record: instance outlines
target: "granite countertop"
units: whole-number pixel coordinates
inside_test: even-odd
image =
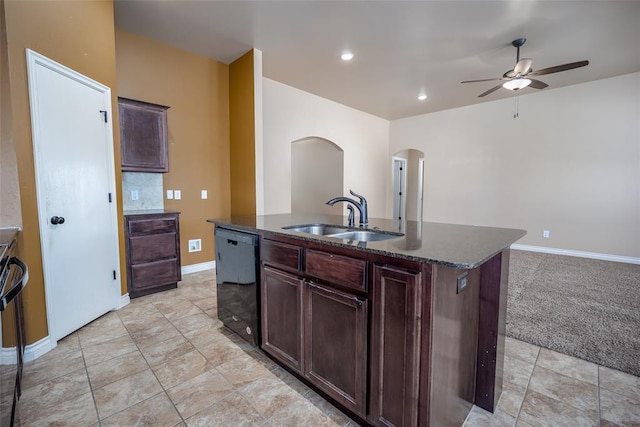
[[[180,212],[179,211],[160,209],[145,209],[141,210],[126,210],[123,212],[124,216],[146,215],[155,214],[180,214]]]
[[[404,233],[404,236],[384,241],[376,241],[360,242],[330,237],[314,235],[282,229],[284,226],[318,224],[347,225],[346,217],[320,214],[278,214],[276,215],[253,216],[210,219],[206,221],[222,226],[227,226],[238,230],[270,232],[306,240],[320,241],[327,244],[340,246],[418,261],[435,263],[457,268],[470,269],[477,267],[527,234],[525,230],[428,222],[404,221],[370,218],[368,228]]]

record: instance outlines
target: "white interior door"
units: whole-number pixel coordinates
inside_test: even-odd
[[[406,185],[405,183],[406,159],[393,157],[393,190],[393,219],[400,220],[405,219],[406,199]]]
[[[27,58],[39,221],[42,249],[49,335],[54,347],[56,341],[118,306],[120,297],[119,250],[118,243],[110,89],[103,85],[27,49]]]

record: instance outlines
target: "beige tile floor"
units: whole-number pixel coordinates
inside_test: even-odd
[[[109,313],[60,341],[55,349],[25,366],[20,411],[21,425],[118,426],[142,425],[165,426],[353,426],[357,424],[262,354],[226,330],[217,319],[214,269],[184,276],[177,289],[136,299],[119,311]],[[640,425],[640,378],[629,375],[512,339],[507,339],[505,367],[505,390],[494,415],[474,406],[464,426],[617,426]]]

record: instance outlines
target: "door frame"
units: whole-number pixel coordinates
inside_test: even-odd
[[[48,218],[43,218],[43,211],[39,208],[46,204],[46,196],[41,192],[40,175],[39,171],[44,167],[45,162],[39,149],[42,139],[39,127],[38,109],[33,107],[38,104],[39,90],[36,75],[36,70],[38,66],[44,67],[97,91],[103,96],[108,117],[113,118],[111,100],[111,88],[100,83],[44,56],[30,49],[26,49],[28,84],[31,115],[31,122],[35,178],[36,196],[42,256],[48,335],[51,350],[56,347],[58,339],[62,338],[57,335],[54,304],[48,296],[54,292],[52,280],[51,266],[48,259],[49,255],[42,241],[46,233]],[[113,139],[113,127],[111,122],[110,126],[106,126],[106,139],[108,158],[108,174],[109,186],[113,195],[111,206],[111,228],[115,236],[113,240],[114,268],[120,284],[114,292],[112,304],[114,309],[119,308],[121,296],[120,252],[118,235],[118,213],[116,192],[115,165]]]
[[[417,215],[417,222],[423,222],[424,196],[424,174],[425,162],[424,158],[420,158],[418,162],[418,192]]]

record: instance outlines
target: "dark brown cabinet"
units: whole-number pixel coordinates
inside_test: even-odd
[[[368,300],[363,292],[351,293],[349,289],[362,290],[367,289],[368,261],[344,256],[263,238],[261,246],[262,272],[262,316],[263,350],[305,378],[312,384],[357,415],[364,418],[366,413]]]
[[[302,357],[303,353],[302,346],[302,294],[303,284],[302,280],[293,275],[270,268],[265,266],[262,271],[261,299],[262,303],[262,334],[263,340],[262,349],[301,375],[303,372]]]
[[[422,293],[420,272],[410,272],[406,270],[384,265],[376,265],[374,269],[373,298],[374,302],[371,331],[371,392],[369,421],[375,425],[396,426],[418,426],[418,400],[419,386],[420,340],[422,328],[427,326],[421,325]]]
[[[337,401],[358,415],[365,417],[367,339],[367,315],[368,301],[353,295],[335,290],[329,287],[306,281],[304,311],[305,324],[304,343],[305,377]]]
[[[125,216],[125,235],[127,266],[127,279],[129,296],[133,298],[168,289],[177,288],[177,282],[181,280],[179,221],[177,213],[168,213],[166,214],[153,214],[131,215]]]
[[[168,172],[168,146],[167,111],[169,107],[125,98],[118,98],[121,145],[122,171],[135,172]]]
[[[376,426],[461,426],[474,402],[483,403],[473,394],[491,395],[496,383],[493,375],[483,366],[498,356],[500,342],[495,341],[496,332],[478,330],[484,316],[480,308],[482,287],[495,286],[503,276],[501,254],[478,268],[467,270],[340,247],[317,241],[296,239],[274,233],[262,235],[261,245],[264,351],[344,410],[360,424]],[[487,313],[488,318],[496,319],[497,314]],[[463,278],[467,286],[459,287]]]

